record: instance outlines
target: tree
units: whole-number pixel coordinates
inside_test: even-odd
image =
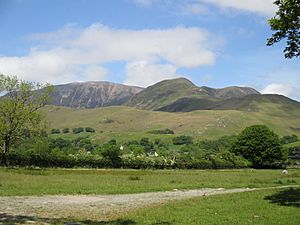
[[[24,130],[28,130],[31,135],[41,135],[42,118],[41,114],[38,110],[46,104],[49,99],[48,97],[53,88],[49,85],[44,85],[37,83],[29,82],[21,80],[14,76],[10,76],[0,75],[0,93],[5,94],[0,99],[0,151],[2,155],[5,166],[9,164],[8,160],[8,156],[11,146],[15,144],[24,137]],[[36,91],[42,88],[44,88],[43,91]]]
[[[85,131],[90,133],[94,133],[96,131],[94,129],[90,127],[86,127],[85,130]]]
[[[80,127],[76,128],[73,128],[72,132],[75,134],[77,134],[83,132],[84,132],[84,128]]]
[[[63,128],[62,132],[65,133],[69,133],[70,131],[70,129],[68,128]]]
[[[282,40],[283,39],[287,39],[287,45],[284,51],[286,59],[287,58],[300,57],[300,0],[277,0],[273,3],[278,6],[278,10],[273,18],[270,19],[269,22],[271,29],[276,32],[267,41],[267,45],[272,45]]]
[[[107,166],[111,166],[115,168],[119,168],[122,164],[121,153],[120,149],[117,145],[109,144],[105,144],[101,153],[102,157],[107,161]]]
[[[192,138],[193,137],[189,136],[181,135],[183,136],[179,136],[172,139],[174,140],[172,140],[174,145],[180,145],[187,144],[185,145],[191,144],[193,143]]]
[[[51,134],[60,134],[61,133],[60,129],[57,129],[55,128],[51,130]]]
[[[241,133],[237,138],[237,141],[233,144],[232,151],[236,154],[243,156],[246,159],[251,162],[254,168],[271,168],[282,167],[283,163],[286,158],[284,151],[280,143],[280,140],[277,134],[276,134],[267,127],[263,125],[254,125],[244,129]]]

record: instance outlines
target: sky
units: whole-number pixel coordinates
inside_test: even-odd
[[[272,4],[273,0],[0,0],[0,74],[14,75],[22,79],[37,82],[57,84],[79,81],[108,81],[130,85],[146,87],[162,80],[180,77],[186,77],[199,86],[207,86],[217,88],[228,86],[250,86],[263,93],[272,93],[281,94],[300,101],[300,64],[298,58],[285,59],[283,54],[284,42],[271,46],[266,46],[266,41],[272,33],[267,21],[276,13],[276,6]]]

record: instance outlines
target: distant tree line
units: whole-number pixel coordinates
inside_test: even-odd
[[[73,134],[78,134],[83,132],[94,133],[95,131],[96,130],[90,127],[84,127],[86,128],[80,127],[76,127],[78,128],[73,128],[72,131]],[[58,134],[62,133],[67,134],[65,133],[70,133],[70,129],[68,128],[63,128],[62,130],[57,128],[52,128],[54,129],[51,129],[50,133],[53,134]]]
[[[79,137],[72,140],[42,136],[38,139],[27,134],[22,143],[17,146],[13,146],[12,150],[8,156],[11,167],[12,166],[65,167],[69,168],[76,167],[107,168],[126,168],[143,169],[150,168],[169,169],[173,168],[186,169],[219,169],[242,168],[252,167],[257,168],[281,168],[287,166],[290,160],[287,149],[283,148],[281,143],[286,140],[296,140],[293,136],[280,138],[265,126],[261,125],[255,125],[247,128],[237,136],[225,136],[217,140],[204,140],[194,142],[190,136],[178,136],[173,139],[172,144],[160,139],[151,140],[147,137],[122,143],[114,139],[102,144],[92,142],[88,137]],[[296,152],[289,152],[293,154]]]

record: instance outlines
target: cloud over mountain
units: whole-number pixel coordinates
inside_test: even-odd
[[[13,74],[25,79],[46,82],[59,83],[68,82],[76,80],[103,80],[110,74],[106,64],[113,62],[121,62],[125,64],[123,69],[124,79],[127,83],[145,86],[166,78],[178,77],[176,72],[178,68],[193,68],[205,65],[210,65],[214,63],[215,59],[215,54],[212,49],[213,41],[213,37],[205,30],[199,28],[189,27],[178,27],[166,29],[145,29],[141,30],[115,29],[97,23],[82,29],[72,26],[67,26],[60,30],[52,32],[33,35],[30,37],[36,42],[27,55],[15,57],[5,56],[0,56],[0,73],[9,74]],[[148,76],[145,80],[144,73]],[[140,82],[142,78],[144,81]]]

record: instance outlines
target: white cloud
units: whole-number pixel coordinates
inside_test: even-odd
[[[170,64],[157,64],[146,61],[136,61],[134,62],[128,63],[126,66],[126,72],[127,78],[124,83],[130,85],[136,85],[146,87],[164,79],[169,79],[181,76],[177,74],[176,73],[176,67]]]
[[[294,90],[292,86],[283,84],[272,83],[265,87],[261,92],[263,94],[278,94],[286,96],[290,96],[292,95]]]
[[[128,65],[124,69],[124,74],[128,76],[125,80],[133,84],[148,84],[160,78],[169,77],[176,77],[176,70],[179,68],[193,68],[205,65],[210,65],[214,63],[215,59],[215,54],[211,49],[215,43],[213,37],[211,37],[207,31],[197,28],[191,28],[179,27],[167,29],[138,30],[114,29],[98,24],[94,24],[84,29],[80,29],[70,26],[58,31],[54,32],[33,35],[36,45],[32,47],[28,55],[17,57],[12,57],[0,56],[0,73],[16,75],[24,79],[44,82],[59,83],[80,80],[87,80],[92,79],[103,80],[109,72],[105,67],[105,63],[116,62],[124,62]],[[145,82],[141,82],[144,78]]]
[[[199,0],[197,1],[203,3],[203,2],[212,4],[222,9],[231,9],[248,12],[257,13],[264,16],[272,16],[276,10],[276,6],[273,4],[274,0]]]

